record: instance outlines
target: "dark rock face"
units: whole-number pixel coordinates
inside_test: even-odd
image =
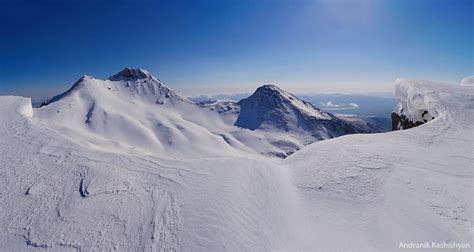
[[[400,115],[394,112],[393,111],[391,115],[392,123],[392,129],[393,131],[398,130],[408,129],[411,128],[424,124],[426,122],[416,121],[414,122],[409,119],[404,115],[402,114]]]
[[[198,105],[202,107],[209,108],[210,110],[218,112],[220,114],[239,114],[240,112],[240,107],[237,102],[229,101],[219,101],[221,102],[216,102],[212,104],[199,103]]]

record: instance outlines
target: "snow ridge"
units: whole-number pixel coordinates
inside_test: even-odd
[[[63,93],[54,97],[43,103],[40,107],[47,105],[60,100],[73,94],[82,93],[89,93],[93,95],[94,92],[99,92],[99,90],[109,90],[107,96],[115,95],[127,100],[136,99],[147,100],[156,104],[173,103],[178,103],[182,102],[191,104],[192,102],[186,98],[174,92],[147,71],[139,68],[125,68],[125,69],[105,80],[96,79],[93,77],[85,75],[78,80],[70,89]],[[97,97],[97,99],[108,99],[105,97]]]

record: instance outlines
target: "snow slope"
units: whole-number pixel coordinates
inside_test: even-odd
[[[441,86],[422,82],[398,81],[397,92],[413,88],[404,101],[414,112],[418,105],[433,109],[436,118],[416,128],[388,133],[364,135],[350,135],[314,143],[302,149],[283,161],[273,159],[240,145],[223,144],[212,130],[205,131],[198,119],[179,111],[195,106],[182,99],[171,101],[160,95],[159,86],[138,85],[136,89],[148,93],[122,105],[118,101],[129,92],[126,85],[137,85],[140,79],[120,80],[101,81],[89,78],[83,82],[86,89],[73,90],[57,101],[38,109],[32,109],[30,100],[22,97],[0,97],[0,204],[0,250],[11,251],[45,248],[53,250],[185,251],[300,250],[396,250],[401,241],[441,241],[472,242],[473,143],[474,92],[471,87]],[[155,116],[173,130],[182,126],[200,132],[180,138],[171,133],[173,144],[165,145],[160,135],[151,141],[141,139],[141,120]],[[112,125],[136,125],[117,134],[111,125],[104,124],[105,112],[114,119]],[[202,120],[210,121],[217,113],[209,110],[210,115]],[[425,103],[409,102],[419,95]],[[97,97],[107,97],[107,104],[97,101]],[[163,98],[163,104],[154,103],[157,98]],[[190,114],[203,116],[199,109]],[[142,114],[142,108],[153,111]],[[126,132],[137,134],[132,139]],[[93,99],[96,103],[89,115]],[[77,128],[70,125],[81,121]]]
[[[289,167],[295,176],[295,183],[303,197],[301,209],[319,209],[308,225],[313,225],[312,231],[318,238],[319,245],[326,248],[333,248],[338,239],[343,239],[346,245],[338,244],[342,248],[355,247],[359,249],[396,249],[400,242],[465,242],[472,244],[473,232],[472,226],[473,217],[474,125],[474,89],[470,87],[457,87],[412,80],[396,80],[396,94],[401,100],[401,108],[414,116],[422,114],[418,111],[428,111],[435,119],[412,129],[381,134],[363,135],[350,135],[316,143],[306,147],[284,160],[283,164]]]
[[[18,97],[0,97],[0,114],[2,121],[0,131],[1,153],[0,201],[4,210],[0,212],[0,249],[9,251],[37,248],[47,248],[63,250],[117,250],[121,251],[194,250],[212,249],[217,250],[255,249],[259,250],[289,246],[284,241],[294,233],[291,226],[294,201],[293,190],[286,169],[257,154],[240,155],[238,151],[229,152],[224,157],[176,158],[161,154],[150,156],[144,153],[118,153],[88,148],[67,138],[56,130],[44,126],[42,120],[31,114],[31,104],[29,99]]]

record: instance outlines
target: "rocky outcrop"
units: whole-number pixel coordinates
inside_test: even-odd
[[[423,124],[425,122],[417,121],[413,122],[403,114],[398,114],[394,112],[393,111],[391,115],[392,125],[392,129],[393,131],[398,130],[407,129],[415,127]]]
[[[137,68],[131,68],[127,67],[118,73],[109,77],[109,80],[115,81],[126,80],[149,79],[152,80],[157,80],[156,78],[152,76],[149,72],[143,69]]]

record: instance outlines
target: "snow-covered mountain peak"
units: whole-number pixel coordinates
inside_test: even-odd
[[[283,90],[272,84],[266,84],[264,85],[263,85],[257,88],[257,90],[266,90],[270,91],[283,92]]]
[[[268,109],[279,108],[286,110],[298,111],[303,114],[309,117],[313,117],[318,119],[329,120],[333,118],[330,114],[320,110],[320,109],[290,93],[274,85],[270,84],[260,86],[249,98],[240,101],[241,105],[245,103],[255,103],[256,106],[262,106],[268,108]]]
[[[368,132],[371,130],[362,129],[331,114],[323,111],[308,102],[300,99],[294,95],[283,90],[273,85],[262,85],[251,96],[238,102],[240,108],[240,112],[235,125],[242,128],[246,128],[252,130],[273,130],[286,132],[300,136],[304,136],[305,141],[311,142],[317,140],[325,139],[346,134],[361,132]]]
[[[292,98],[294,98],[299,99],[294,96],[276,86],[272,84],[266,84],[257,88],[256,90],[252,96],[257,97],[261,97],[259,96],[266,97],[270,97],[277,98],[280,100],[292,100]],[[288,97],[293,97],[291,98]]]
[[[322,120],[328,120],[333,119],[331,115],[320,110],[311,104],[273,85],[262,85],[249,97],[238,102],[242,110],[236,123],[237,126],[254,130],[264,124],[270,124],[279,128],[287,129],[288,124],[296,124],[296,127],[302,127],[298,118],[304,117],[321,119]]]
[[[85,75],[78,80],[70,89],[63,93],[54,97],[41,105],[44,106],[75,94],[82,98],[86,98],[95,102],[106,102],[112,98],[125,102],[132,102],[138,100],[149,102],[153,104],[181,103],[182,102],[190,104],[193,103],[186,98],[174,92],[147,71],[139,68],[126,68],[105,80],[97,79],[93,77]]]
[[[127,67],[118,73],[108,78],[107,81],[109,81],[116,86],[122,86],[136,97],[144,96],[150,98],[158,104],[168,103],[169,102],[173,103],[180,102],[193,103],[186,98],[176,93],[163,84],[159,79],[155,77],[146,70],[139,68],[131,68]]]
[[[127,80],[131,80],[148,79],[157,81],[161,83],[159,80],[152,75],[146,70],[139,68],[130,68],[128,67],[126,68],[114,75],[113,75],[107,79],[110,80],[114,81]]]

